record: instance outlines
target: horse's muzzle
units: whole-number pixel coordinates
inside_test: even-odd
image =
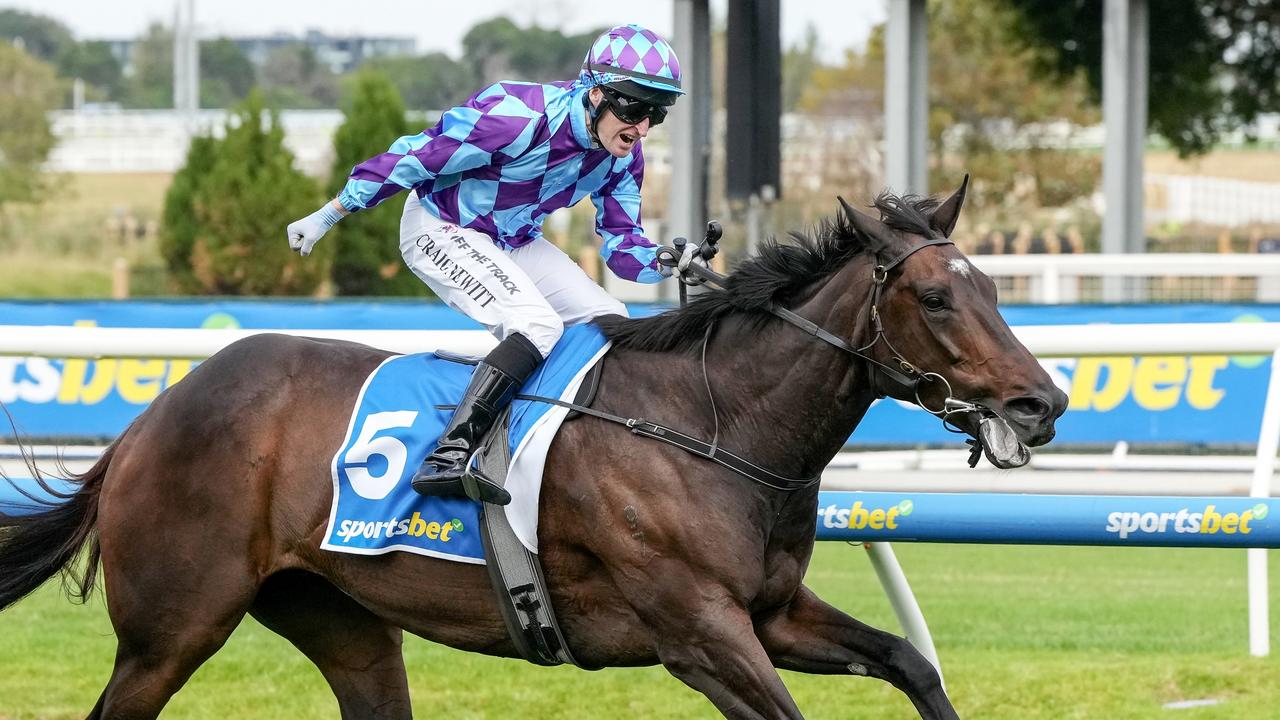
[[[1043,392],[1016,397],[1004,402],[1001,414],[1017,433],[1020,440],[1029,446],[1041,446],[1052,440],[1056,433],[1055,422],[1065,411],[1068,400],[1067,395],[1055,386]]]

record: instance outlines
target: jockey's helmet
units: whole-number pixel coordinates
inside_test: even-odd
[[[684,91],[681,87],[681,68],[675,51],[665,39],[652,31],[634,24],[616,26],[602,34],[595,40],[584,61],[579,80],[589,87],[602,86],[628,98],[662,108],[670,106]]]

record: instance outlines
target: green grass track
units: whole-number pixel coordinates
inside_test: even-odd
[[[1280,659],[1248,656],[1244,550],[1068,548],[899,544],[895,547],[929,621],[941,658],[949,691],[962,717],[987,720],[1092,719],[1244,720],[1280,718]],[[711,705],[660,668],[603,670],[592,674],[568,668],[542,669],[518,662],[465,654],[412,638],[405,645],[416,717],[423,718],[715,718]],[[110,673],[115,642],[99,595],[86,606],[71,605],[52,583],[0,615],[0,720],[82,718],[92,706]],[[167,708],[164,718],[336,718],[336,704],[318,672],[286,642],[248,618],[220,652],[203,667]],[[901,632],[861,548],[825,542],[819,545],[807,582],[825,599],[870,624]],[[886,684],[866,678],[783,675],[807,718],[916,718],[906,698]],[[1271,552],[1273,646],[1280,655],[1280,560]],[[1165,703],[1202,699],[1220,701],[1215,706],[1165,710]]]

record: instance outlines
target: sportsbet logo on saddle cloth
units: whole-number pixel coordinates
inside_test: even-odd
[[[424,497],[411,490],[410,481],[420,462],[432,449],[469,380],[473,366],[441,359],[429,353],[389,357],[370,374],[357,398],[346,437],[331,462],[334,497],[323,549],[356,554],[380,554],[397,550],[470,563],[484,563],[480,534],[478,503],[462,497]],[[568,410],[548,403],[516,399],[512,404],[508,440],[512,461],[506,486],[513,499],[506,511],[513,530],[524,545],[536,553],[537,497],[547,450]],[[595,325],[568,327],[547,360],[521,389],[520,394],[572,400],[584,376],[607,351],[609,345]]]

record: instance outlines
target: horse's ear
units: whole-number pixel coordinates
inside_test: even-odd
[[[967,193],[967,189],[970,174],[966,173],[959,189],[936,209],[929,218],[930,226],[944,237],[949,238],[955,227]]]
[[[836,196],[848,221],[859,233],[872,241],[874,250],[881,250],[890,244],[894,236],[891,230],[880,221],[850,206],[841,196]]]

